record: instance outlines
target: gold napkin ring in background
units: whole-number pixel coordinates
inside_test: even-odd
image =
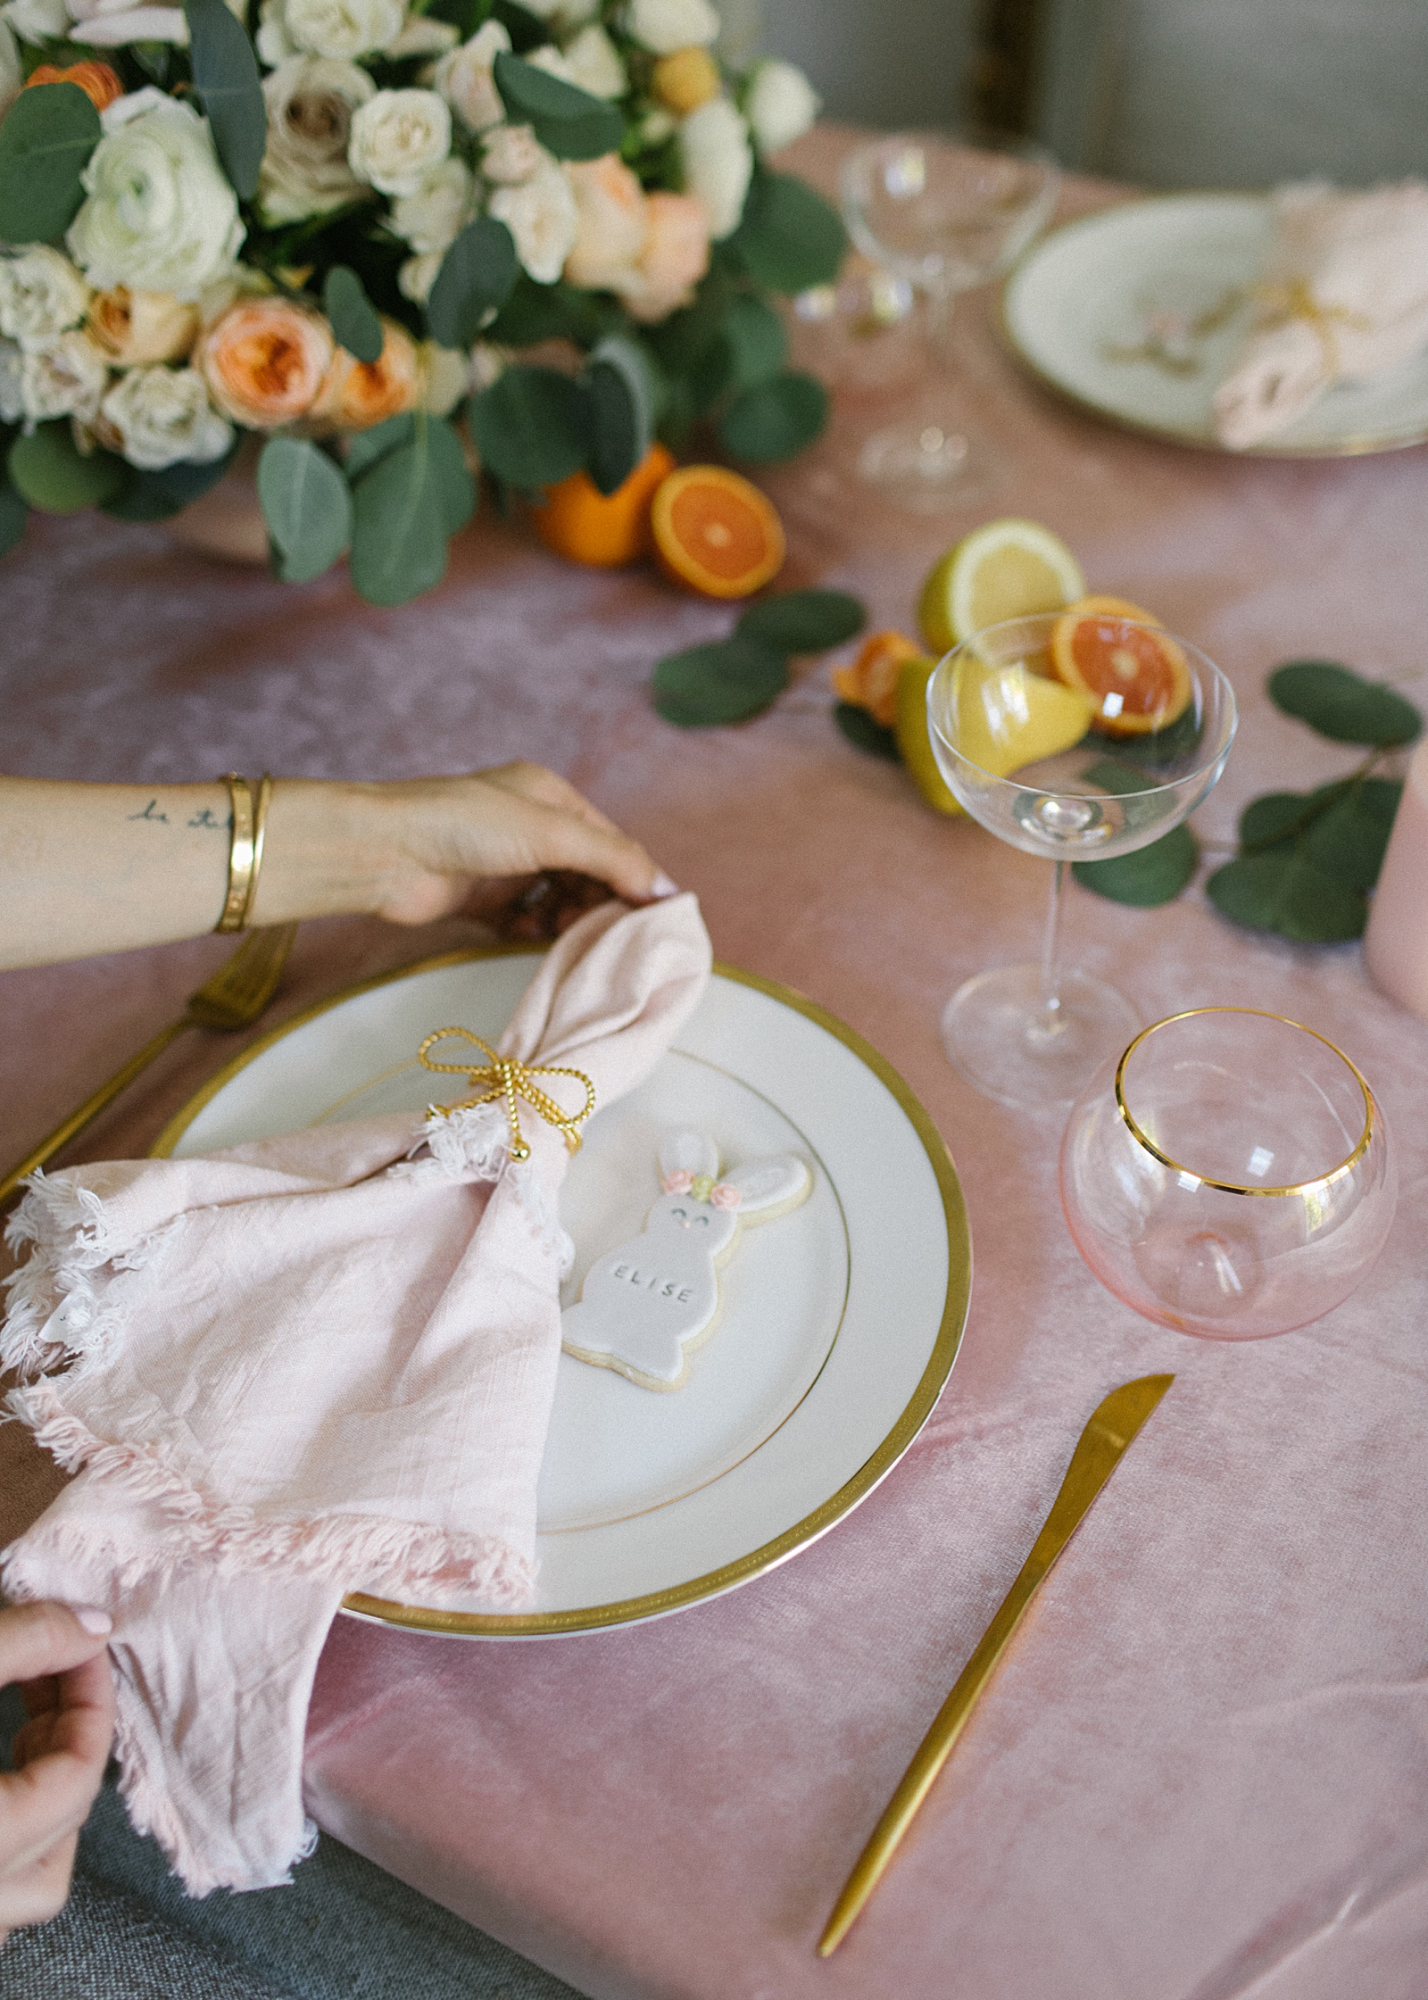
[[[481,1088],[481,1094],[456,1104],[431,1107],[432,1111],[446,1114],[495,1102],[504,1102],[510,1131],[509,1157],[520,1162],[530,1158],[530,1149],[520,1131],[517,1097],[523,1097],[543,1120],[562,1132],[568,1150],[573,1154],[581,1145],[579,1126],[595,1109],[596,1095],[593,1083],[582,1071],[558,1066],[526,1065],[515,1059],[500,1056],[491,1044],[463,1027],[451,1026],[429,1035],[419,1047],[417,1059],[424,1068],[437,1073],[464,1074],[470,1087]],[[534,1081],[535,1076],[568,1076],[582,1083],[587,1099],[581,1111],[568,1113]],[[458,1037],[484,1051],[488,1064],[473,1067],[466,1063],[443,1063],[430,1060],[428,1050],[447,1037]]]
[[[227,889],[221,916],[214,928],[219,933],[235,933],[247,928],[256,892],[263,855],[266,820],[272,789],[271,775],[265,773],[260,782],[255,803],[250,782],[236,773],[225,773],[221,781],[228,786],[231,804],[231,831]]]

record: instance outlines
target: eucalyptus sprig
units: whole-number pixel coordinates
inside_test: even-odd
[[[767,709],[788,684],[790,657],[826,651],[858,633],[865,620],[865,609],[857,599],[837,591],[807,590],[759,600],[743,612],[730,636],[670,655],[658,663],[653,677],[654,707],[665,720],[683,727],[706,727],[743,721]]]

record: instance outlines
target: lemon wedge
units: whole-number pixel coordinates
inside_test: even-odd
[[[1038,674],[1022,660],[985,668],[969,660],[958,677],[954,707],[947,719],[961,753],[981,769],[999,777],[1009,777],[1021,768],[1068,751],[1083,739],[1096,712],[1096,703],[1084,693]]]
[[[986,627],[1010,618],[1060,610],[1085,595],[1085,579],[1072,553],[1054,533],[1032,520],[1010,517],[987,522],[963,538],[934,565],[923,586],[917,615],[923,639],[937,656]]]

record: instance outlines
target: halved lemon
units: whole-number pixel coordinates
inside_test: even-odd
[[[1083,739],[1093,716],[1089,699],[1038,673],[1023,660],[996,667],[969,663],[958,678],[954,722],[960,752],[984,771],[1003,777],[1072,748]],[[931,743],[926,691],[936,663],[929,659],[904,661],[899,678],[896,739],[904,762],[926,800],[944,814],[963,810],[941,775]]]
[[[1092,598],[1069,608],[1052,630],[1050,659],[1059,680],[1094,703],[1096,727],[1113,737],[1129,737],[1167,728],[1186,711],[1192,696],[1191,678],[1183,651],[1152,617],[1122,600]]]
[[[929,649],[939,655],[979,631],[1010,618],[1059,611],[1085,595],[1085,580],[1073,554],[1052,531],[1031,520],[1011,517],[990,521],[963,538],[938,561],[924,582],[918,609],[919,626]]]

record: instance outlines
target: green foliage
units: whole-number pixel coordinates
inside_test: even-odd
[[[552,370],[519,365],[508,368],[492,386],[470,399],[469,416],[472,434],[482,463],[507,485],[530,491],[562,481],[586,462],[587,438],[581,392],[577,382]]]
[[[11,483],[27,504],[48,513],[71,514],[102,505],[117,496],[127,481],[129,470],[122,459],[98,448],[88,456],[82,455],[75,444],[68,419],[39,425],[31,434],[18,436],[10,447],[7,464]]]
[[[185,14],[189,25],[193,86],[208,119],[218,156],[228,178],[241,198],[249,201],[256,191],[267,131],[266,108],[255,50],[244,27],[223,0],[185,0]]]
[[[752,181],[740,224],[729,240],[729,247],[750,279],[762,289],[788,294],[833,281],[839,270],[848,244],[838,212],[810,186],[793,177],[759,170]]]
[[[445,573],[448,538],[470,519],[476,493],[457,436],[446,421],[418,413],[407,437],[390,434],[390,446],[366,463],[352,484],[353,512],[350,566],[354,586],[369,602],[389,606],[401,604],[435,586]]]
[[[351,437],[348,443],[345,466],[349,482],[355,483],[363,473],[397,447],[410,441],[415,433],[415,418],[409,413],[396,416]]]
[[[1269,691],[1276,705],[1333,741],[1380,748],[1394,747],[1412,740],[1422,728],[1422,716],[1413,705],[1391,688],[1364,679],[1340,664],[1316,661],[1297,661],[1283,665],[1270,676]]]
[[[1111,900],[1139,907],[1153,907],[1175,899],[1192,879],[1198,860],[1198,844],[1189,826],[1182,823],[1158,840],[1129,854],[1101,861],[1073,863],[1072,873],[1083,886]]]
[[[21,541],[28,518],[28,506],[7,478],[0,481],[0,556],[7,554]]]
[[[499,21],[507,28],[514,52],[519,56],[538,46],[547,38],[547,23],[515,0],[495,0],[489,11],[490,17]]]
[[[155,521],[171,518],[218,483],[230,469],[238,448],[236,441],[231,450],[216,460],[205,464],[180,462],[159,470],[129,469],[128,480],[112,499],[102,504],[102,510],[112,517],[132,521]]]
[[[592,350],[585,372],[586,399],[584,413],[588,433],[587,468],[599,492],[613,494],[647,454],[652,440],[656,389],[649,358],[638,341],[627,335],[610,335]]]
[[[902,759],[893,729],[882,725],[863,707],[844,701],[837,701],[832,712],[835,723],[846,739],[857,749],[895,763],[901,763]]]
[[[346,550],[353,532],[353,502],[346,478],[330,457],[311,441],[276,436],[266,443],[259,459],[257,479],[259,497],[273,548],[275,573],[286,582],[303,582],[323,574]]]
[[[572,85],[511,53],[498,52],[492,69],[495,83],[512,123],[530,125],[538,141],[558,159],[590,160],[619,149],[624,135],[624,118],[616,106]]]
[[[1144,784],[1152,785],[1161,781],[1159,771],[1190,756],[1198,746],[1203,734],[1203,724],[1192,703],[1175,722],[1163,729],[1122,737],[1102,736],[1093,723],[1093,733],[1100,739],[1101,758],[1124,760],[1145,772]]]
[[[484,337],[497,345],[518,348],[535,345],[548,339],[566,338],[583,349],[591,348],[606,332],[618,330],[626,324],[623,312],[614,299],[583,291],[559,281],[550,286],[539,284],[520,271],[510,294],[489,326],[483,329]]]
[[[865,624],[866,612],[860,601],[844,592],[811,589],[758,600],[742,614],[735,629],[738,633],[759,638],[789,656],[823,652],[853,637]]]
[[[470,223],[457,237],[445,255],[426,306],[427,324],[434,339],[452,350],[471,347],[490,314],[505,305],[518,279],[519,264],[510,230],[497,219],[485,215]]]
[[[1269,852],[1236,859],[1212,874],[1206,886],[1210,899],[1224,915],[1248,927],[1274,932],[1295,942],[1328,943],[1348,941],[1362,934],[1368,908],[1365,895],[1314,863],[1296,846],[1285,852]]]
[[[732,456],[750,462],[762,463],[790,459],[818,437],[827,419],[828,397],[821,383],[807,374],[787,371],[742,392],[724,411],[717,424],[722,445]]]
[[[61,237],[84,200],[81,173],[101,135],[100,117],[86,94],[70,81],[28,87],[16,98],[0,126],[0,239],[10,243],[51,242]]]
[[[768,707],[788,683],[788,664],[782,653],[755,637],[737,634],[725,640],[694,647],[660,661],[654,672],[654,707],[665,720],[683,727],[707,727],[744,721]]]
[[[328,270],[323,289],[323,306],[338,344],[361,363],[374,364],[383,352],[384,334],[380,319],[367,297],[360,278],[351,267],[339,264]]]

